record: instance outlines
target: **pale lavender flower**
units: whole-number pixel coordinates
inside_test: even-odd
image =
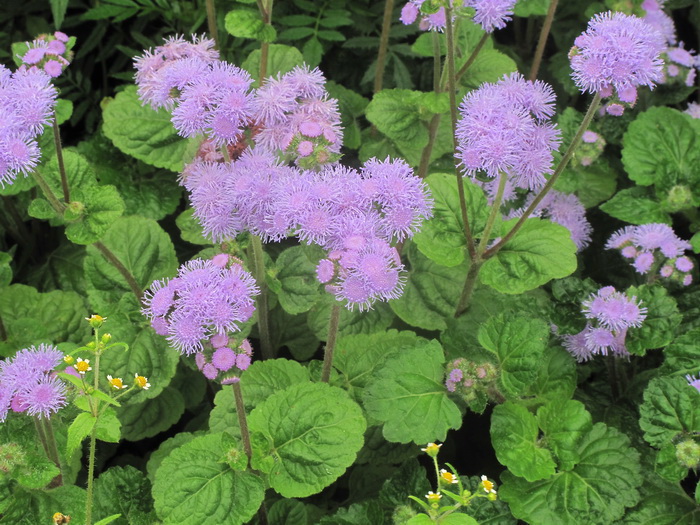
[[[688,381],[689,386],[691,386],[695,388],[700,392],[700,378],[689,374],[685,376],[687,381]]]
[[[672,18],[662,10],[664,1],[650,0],[644,0],[641,6],[646,12],[644,19],[648,24],[661,33],[669,45],[675,45],[676,41],[676,29]]]
[[[485,32],[491,33],[496,29],[501,29],[505,27],[507,22],[511,20],[516,0],[464,0],[464,6],[474,8],[476,12],[473,19],[475,23],[479,24]]]
[[[569,54],[573,71],[572,76],[578,87],[584,92],[598,93],[604,96],[611,96],[613,88],[619,97],[626,89],[628,100],[632,91],[636,91],[637,86],[647,86],[651,88],[663,78],[661,54],[666,47],[662,35],[642,19],[620,13],[606,12],[595,16],[589,23],[587,30],[575,40],[575,44]],[[613,108],[611,114],[618,114],[617,108]]]
[[[222,347],[215,350],[212,356],[212,364],[219,370],[223,371],[227,371],[236,365],[236,355],[234,351],[227,347]]]
[[[238,264],[234,262],[228,267],[221,268],[210,261],[195,259],[181,266],[177,277],[168,281],[155,281],[152,286],[152,291],[145,294],[143,314],[153,322],[158,321],[159,333],[166,327],[168,341],[183,354],[188,355],[202,351],[203,341],[217,334],[224,334],[237,331],[240,323],[247,321],[254,314],[253,297],[259,293],[253,277]]]
[[[685,113],[696,119],[700,119],[700,104],[694,102],[690,102],[687,108],[684,113]]]
[[[547,119],[553,112],[554,93],[548,85],[538,81],[534,83],[527,81],[520,75],[516,73],[505,77],[496,84],[485,83],[478,89],[467,94],[460,106],[461,117],[457,125],[456,135],[458,140],[457,155],[464,174],[474,177],[481,170],[490,178],[497,178],[501,172],[506,173],[513,186],[528,189],[540,189],[546,181],[545,174],[552,173],[552,152],[559,147],[559,131]]]
[[[66,404],[66,385],[54,376],[54,369],[62,362],[63,354],[58,349],[51,345],[42,344],[37,347],[33,346],[21,350],[13,357],[0,362],[0,421],[4,421],[10,407],[14,412],[24,412],[42,418],[47,418]]]

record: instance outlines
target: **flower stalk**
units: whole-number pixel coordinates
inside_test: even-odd
[[[336,343],[339,325],[340,311],[340,307],[339,303],[335,302],[332,308],[331,312],[327,342],[324,353],[324,360],[322,372],[321,381],[327,383],[329,382],[334,352],[334,348]]]

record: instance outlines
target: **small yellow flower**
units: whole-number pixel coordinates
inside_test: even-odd
[[[68,355],[65,355],[63,359],[66,364],[70,365],[74,363],[75,361],[75,360],[72,356]]]
[[[428,443],[426,447],[421,449],[421,450],[425,452],[429,455],[433,457],[437,456],[439,452],[440,447],[442,447],[442,444],[438,444],[434,443],[430,442],[432,443]]]
[[[438,493],[440,492],[434,493],[430,490],[425,496],[431,504],[434,503],[438,503],[442,497],[442,494]]]
[[[55,525],[65,525],[70,523],[71,519],[71,517],[67,515],[65,515],[59,512],[56,512],[53,516],[52,518]]]
[[[481,484],[483,488],[486,493],[491,493],[496,494],[496,491],[494,490],[494,486],[493,482],[489,481],[485,475],[481,475]]]
[[[138,375],[138,373],[135,373],[135,378],[134,380],[136,385],[141,388],[145,390],[149,389],[151,385],[146,377]]]
[[[93,328],[99,328],[107,318],[101,316],[97,314],[93,314],[93,315],[87,318],[85,318]]]
[[[112,378],[111,374],[107,376],[108,381],[113,388],[117,390],[127,388],[127,386],[123,384],[123,382],[121,378]]]
[[[75,364],[75,368],[78,372],[79,374],[84,375],[87,371],[91,371],[92,369],[90,365],[89,364],[89,360],[84,360],[81,358],[77,358],[77,363]]]
[[[440,469],[440,477],[443,482],[451,484],[455,484],[459,482],[457,476],[452,473],[444,469]]]

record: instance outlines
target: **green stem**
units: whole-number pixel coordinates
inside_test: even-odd
[[[231,158],[229,154],[227,146],[225,144],[221,146],[222,157],[223,156],[225,163],[229,163],[231,162]]]
[[[86,522],[85,520],[86,525],[91,525],[92,523],[93,486],[96,442],[96,424],[90,435],[89,452],[88,474],[87,487],[86,512]]]
[[[551,0],[540,34],[529,76],[529,81],[535,81],[539,70],[548,36],[550,32],[555,12],[558,4],[558,0]]]
[[[583,120],[570,144],[551,177],[522,215],[513,228],[496,244],[484,253],[484,260],[493,256],[516,234],[546,195],[552,188],[561,174],[568,164],[580,142],[583,135],[593,118],[597,110],[601,100],[600,94],[596,94],[593,99]]]
[[[232,383],[237,414],[244,450],[249,462],[252,456],[252,450],[249,431],[246,414],[240,382],[239,381]],[[251,466],[248,463],[247,467]]]
[[[60,460],[57,446],[55,436],[53,429],[51,418],[46,418],[41,420],[45,430],[46,437],[48,448],[48,457],[56,466],[59,470],[59,473],[51,482],[49,487],[54,488],[62,485],[62,472]]]
[[[44,195],[59,216],[62,216],[65,211],[66,207],[55,195],[46,181],[37,171],[33,171],[32,175],[44,194]]]
[[[448,90],[450,102],[450,109],[454,150],[457,151],[458,145],[456,134],[457,116],[456,91],[455,58],[454,30],[452,22],[452,9],[448,6],[445,7],[446,21],[447,59],[448,81]],[[469,255],[473,259],[476,254],[475,244],[472,235],[467,214],[465,194],[463,185],[462,176],[457,168],[455,171],[457,182],[460,204],[461,215],[465,230],[465,236],[467,248]]]
[[[384,10],[382,28],[375,72],[374,89],[375,94],[382,90],[384,74],[385,69],[391,23],[394,5],[394,0],[386,0]]]
[[[215,46],[218,50],[220,47],[217,24],[216,13],[215,0],[206,0],[206,8],[208,27],[209,32],[211,36],[215,43]]]
[[[70,202],[70,194],[62,151],[62,145],[60,136],[60,132],[55,112],[54,111],[53,120],[53,130],[54,142],[59,170],[64,200],[65,204]]]
[[[127,269],[110,249],[100,241],[98,241],[93,244],[103,255],[117,270],[127,282],[128,285],[140,303],[141,303],[143,294],[141,289],[132,273]]]
[[[477,258],[481,258],[482,253],[483,254],[490,239],[490,235],[494,225],[496,217],[500,214],[500,209],[508,177],[506,172],[500,172],[499,184],[496,195],[491,207],[491,211],[481,237],[477,252]]]
[[[264,256],[261,238],[257,236],[251,236],[252,255],[255,278],[260,289],[260,293],[256,300],[256,306],[258,317],[258,327],[261,344],[261,352],[263,359],[270,359],[275,357],[275,353],[272,347],[269,324],[269,316],[268,293],[265,276]]]
[[[608,379],[611,390],[612,398],[613,400],[617,400],[620,396],[620,392],[617,375],[616,358],[612,355],[607,355],[606,358],[606,366],[608,373]]]
[[[484,33],[480,39],[476,46],[463,66],[459,70],[456,75],[457,80],[459,80],[473,64],[477,57],[479,53],[487,41],[491,33]]]
[[[428,129],[428,143],[422,152],[417,174],[421,179],[427,176],[430,159],[436,138],[442,114],[438,113],[432,116]],[[431,32],[433,49],[433,89],[435,93],[441,92],[441,77],[442,73],[441,60],[441,53],[439,37],[436,32]]]
[[[269,50],[269,43],[264,41],[261,45],[260,65],[259,74],[259,85],[262,86],[267,75],[267,70]],[[272,4],[273,0],[266,1],[264,0],[257,0],[257,3],[264,25],[271,25]]]
[[[321,378],[321,381],[327,383],[329,382],[332,366],[334,352],[334,348],[336,343],[339,324],[340,312],[340,305],[338,302],[334,302],[331,312],[327,341],[324,353],[324,360]]]

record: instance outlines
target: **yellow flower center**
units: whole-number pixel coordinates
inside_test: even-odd
[[[452,484],[458,483],[457,475],[456,477],[453,473],[443,470],[442,470],[440,475],[442,480],[447,483]]]
[[[86,360],[84,361],[80,361],[76,363],[75,367],[78,372],[82,374],[86,373],[90,368],[89,363],[90,362]]]
[[[486,492],[488,493],[492,491],[494,486],[493,482],[492,482],[488,480],[482,480],[482,484],[485,491]]]
[[[142,376],[136,376],[135,379],[135,383],[141,388],[145,388],[148,383],[146,377]]]
[[[433,493],[431,490],[425,497],[427,498],[430,503],[437,503],[442,498],[442,494],[438,493]]]
[[[110,380],[109,378],[109,383],[116,389],[120,389],[124,388],[123,382],[121,378],[111,378]]]
[[[429,455],[433,457],[437,455],[442,444],[430,443],[428,443],[425,448],[420,449],[425,452]]]

